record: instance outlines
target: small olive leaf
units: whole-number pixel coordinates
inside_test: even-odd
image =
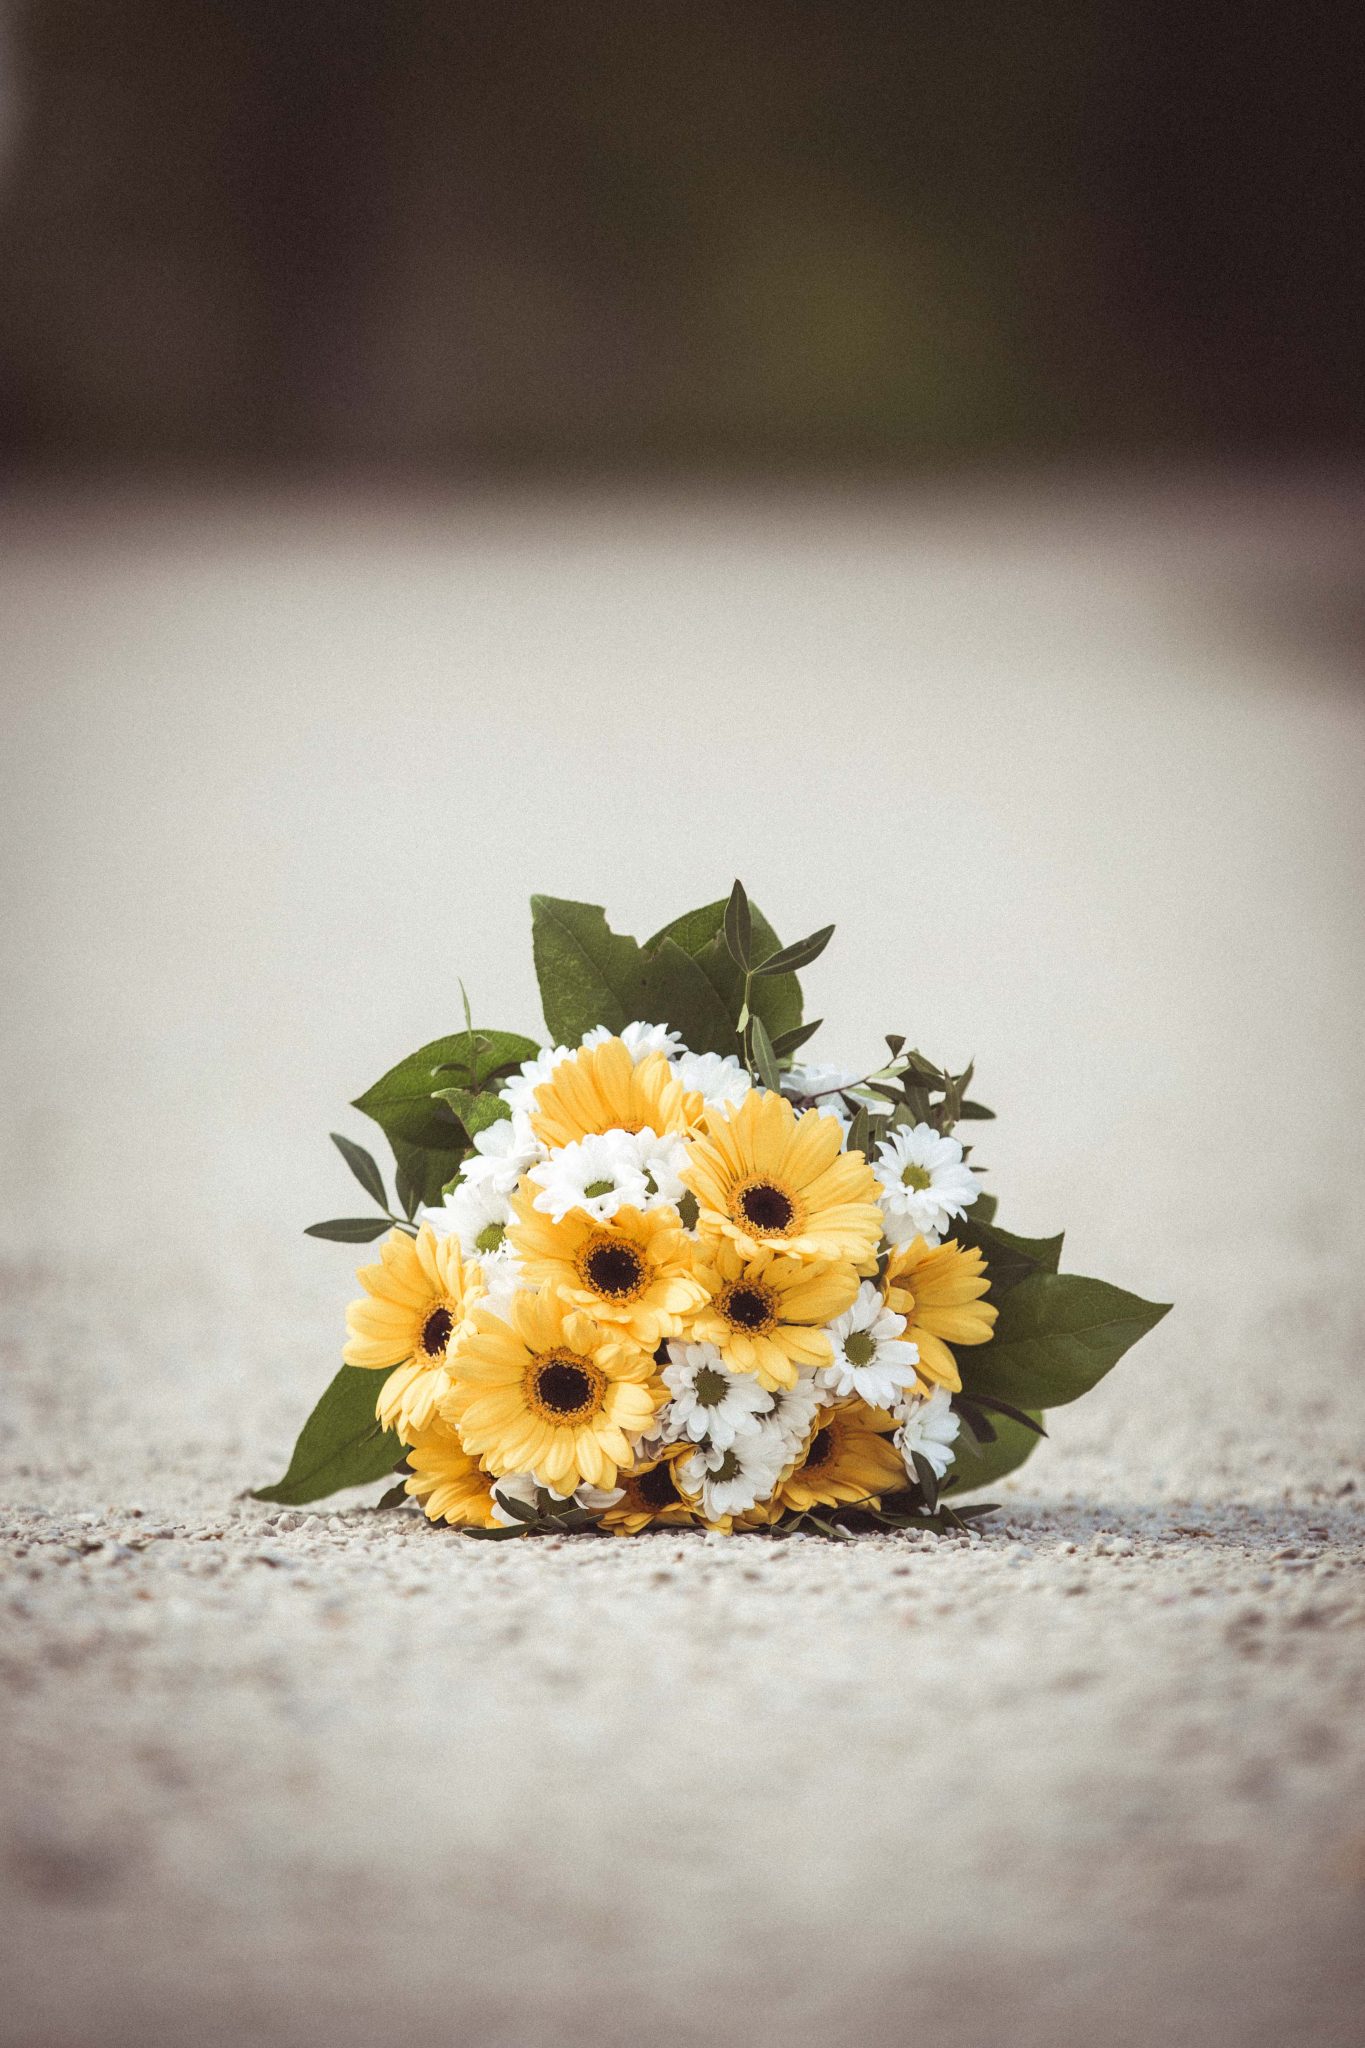
[[[396,1171],[395,1182],[397,1198],[405,1216],[411,1220],[421,1200],[420,1190],[404,1166],[399,1166]]]
[[[518,1522],[533,1524],[539,1520],[541,1511],[538,1507],[525,1502],[514,1496],[501,1492],[494,1487],[494,1498],[501,1508]]]
[[[860,1152],[866,1156],[869,1143],[869,1119],[866,1105],[859,1105],[851,1125],[845,1144],[845,1152]]]
[[[601,906],[535,894],[531,899],[534,960],[547,1026],[555,1042],[576,1045],[591,1027],[602,1025],[615,1034],[643,1014],[644,955],[635,939],[611,932]]]
[[[382,1512],[403,1506],[410,1497],[404,1484],[400,1483],[389,1488],[375,1505],[375,1512]]]
[[[510,1119],[511,1107],[500,1096],[492,1094],[475,1094],[458,1086],[433,1089],[433,1098],[446,1103],[465,1132],[471,1140],[495,1122]]]
[[[970,1099],[966,1099],[961,1102],[958,1112],[958,1120],[995,1120],[996,1112],[981,1103]]]
[[[779,1058],[788,1058],[806,1044],[814,1035],[822,1025],[824,1019],[817,1019],[796,1028],[779,1033],[771,1039],[774,1052]]]
[[[736,1035],[735,1018],[696,959],[670,938],[663,939],[646,965],[643,1015],[656,1022],[665,1023],[679,1032],[691,1052],[732,1053]]]
[[[970,1398],[970,1406],[1002,1415],[1041,1437],[1045,1437],[1048,1433],[1042,1422],[1027,1411],[992,1396],[975,1393]],[[954,1408],[966,1397],[956,1396],[953,1401]]]
[[[1040,1441],[1041,1417],[1035,1415],[1026,1422],[1016,1422],[1003,1415],[995,1427],[995,1440],[988,1445],[975,1449],[960,1437],[956,1445],[952,1474],[955,1481],[954,1497],[994,1485],[1009,1472],[1017,1469],[1030,1457]]]
[[[323,1394],[300,1431],[287,1471],[278,1483],[254,1491],[253,1498],[285,1505],[299,1505],[349,1487],[388,1477],[404,1449],[395,1433],[380,1428],[375,1412],[384,1373],[343,1365]]]
[[[934,1468],[920,1452],[914,1451],[912,1455],[912,1463],[926,1506],[931,1514],[937,1509],[939,1493],[939,1480]]]
[[[723,927],[726,944],[731,957],[742,972],[747,972],[751,966],[752,946],[752,921],[747,894],[741,882],[737,877],[725,910]]]
[[[998,1199],[992,1192],[984,1191],[978,1195],[970,1213],[974,1221],[983,1225],[992,1223],[998,1208]]]
[[[825,949],[836,927],[830,925],[791,945],[780,949],[752,969],[754,975],[763,977],[790,972],[797,972],[813,962]]]
[[[885,1041],[893,1059],[899,1056],[906,1042],[903,1034],[885,1034]]]
[[[959,1364],[965,1393],[999,1397],[1031,1410],[1063,1405],[1089,1391],[1133,1344],[1166,1315],[1170,1305],[1149,1302],[1098,1279],[1039,1270],[1021,1281],[1004,1296],[991,1343],[960,1351]]]
[[[954,1398],[952,1405],[976,1446],[983,1447],[996,1441],[998,1432],[981,1407],[960,1395]]]
[[[755,1067],[764,1086],[775,1093],[780,1091],[781,1075],[766,1027],[761,1018],[756,1015],[750,1021],[751,1040]]]
[[[361,1218],[344,1218],[330,1219],[307,1227],[304,1234],[317,1238],[352,1244],[372,1242],[392,1228],[388,1216]]]
[[[387,1197],[381,1172],[373,1157],[361,1146],[343,1135],[333,1132],[330,1136],[357,1181],[382,1209],[387,1209]]]

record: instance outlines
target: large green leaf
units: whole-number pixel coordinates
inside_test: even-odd
[[[736,1043],[735,1012],[731,1012],[694,957],[673,940],[666,937],[648,960],[644,996],[646,1018],[665,1023],[680,1033],[687,1046],[694,1052],[733,1053]]]
[[[343,1365],[303,1425],[286,1473],[278,1483],[254,1491],[254,1499],[294,1506],[324,1497],[340,1489],[373,1482],[392,1473],[404,1450],[395,1433],[381,1429],[374,1412],[385,1375],[377,1371]]]
[[[536,1042],[517,1034],[495,1031],[463,1032],[432,1041],[390,1070],[352,1105],[382,1126],[398,1163],[422,1202],[438,1203],[443,1186],[453,1177],[469,1148],[467,1133],[439,1092],[457,1085],[475,1094],[538,1052]]]
[[[981,1219],[978,1214],[981,1204],[980,1198],[967,1216],[954,1223],[952,1234],[962,1245],[979,1249],[985,1257],[990,1284],[989,1299],[998,1303],[1006,1293],[1032,1274],[1041,1271],[1056,1273],[1064,1239],[1063,1233],[1043,1240],[1025,1238]]]
[[[742,1005],[744,976],[727,947],[724,934],[724,920],[728,898],[689,912],[671,922],[645,943],[645,953],[651,954],[666,940],[671,940],[696,961],[734,1027]],[[795,972],[755,980],[752,993],[752,1010],[762,1019],[772,1040],[799,1026],[802,1020],[802,993]],[[760,910],[749,902],[752,958],[760,960],[779,950],[780,940]],[[737,1040],[733,1027],[728,1043],[708,1048],[694,1045],[693,1050],[735,1051]]]
[[[600,906],[534,894],[531,899],[534,961],[548,1030],[554,1042],[575,1046],[589,1029],[602,1024],[614,1033],[644,1015],[645,963],[636,940],[612,933]]]
[[[957,1356],[965,1393],[991,1395],[1031,1411],[1064,1405],[1091,1389],[1132,1345],[1166,1315],[1169,1305],[1148,1302],[1100,1280],[1038,1270],[1020,1281],[1003,1298],[992,1341],[986,1346],[963,1349]]]
[[[999,1479],[1023,1464],[1040,1442],[1038,1435],[1006,1416],[993,1413],[989,1418],[996,1431],[996,1440],[977,1449],[963,1431],[957,1439],[955,1459],[950,1471],[958,1479],[948,1498],[954,1505],[959,1496],[995,1485]],[[1042,1421],[1039,1411],[1029,1411]]]

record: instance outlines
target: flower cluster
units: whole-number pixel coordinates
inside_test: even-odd
[[[1059,1271],[1062,1237],[1026,1238],[1000,1228],[958,1127],[993,1116],[969,1091],[973,1072],[940,1069],[898,1034],[886,1034],[887,1060],[867,1072],[810,1064],[800,973],[826,950],[831,925],[785,947],[737,881],[728,899],[682,914],[643,943],[612,930],[600,906],[545,896],[531,898],[533,951],[550,1043],[476,1026],[431,1041],[387,1071],[353,1106],[378,1123],[393,1150],[393,1197],[373,1156],[347,1136],[333,1142],[379,1213],[317,1222],[308,1234],[352,1245],[384,1239],[349,1311],[345,1361],[303,1427],[286,1473],[255,1497],[293,1505],[393,1475],[381,1509],[419,1502],[428,1517],[494,1540],[544,1529],[637,1533],[655,1526],[847,1535],[856,1527],[963,1529],[993,1509],[971,1496],[1021,1465],[1045,1432],[1045,1411],[1083,1396],[1167,1310],[1099,1280]]]
[[[812,1508],[878,1504],[918,1483],[917,1457],[941,1479],[952,1462],[959,1421],[949,1402],[962,1385],[952,1348],[987,1343],[996,1318],[982,1254],[947,1235],[979,1193],[959,1141],[922,1122],[889,1129],[869,1153],[850,1143],[857,1077],[792,1066],[770,1090],[735,1055],[695,1054],[665,1025],[639,1022],[537,1054],[493,1092],[495,1108],[445,1197],[390,1233],[348,1314],[347,1364],[384,1372],[377,1414],[406,1447],[406,1490],[433,1520],[484,1527],[525,1523],[540,1504],[572,1503],[609,1530],[631,1534],[661,1523],[754,1528]]]

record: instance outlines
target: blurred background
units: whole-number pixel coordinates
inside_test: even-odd
[[[957,1],[0,0],[0,1492],[31,1525],[67,1517],[73,1548],[0,1554],[8,1758],[0,1805],[0,1915],[12,1952],[0,2040],[17,2048],[354,2048],[397,2035],[485,2044],[756,2043],[779,2007],[785,2048],[927,2039],[1033,2048],[1341,2048],[1360,2013],[1360,1649],[1343,1592],[1360,1556],[1365,759],[1358,8],[1239,0]],[[355,1257],[302,1231],[358,1204],[328,1130],[383,1148],[350,1102],[401,1056],[462,1020],[541,1035],[526,899],[533,889],[600,902],[633,934],[728,892],[737,869],[785,939],[834,921],[835,941],[804,978],[816,1059],[871,1065],[902,1031],[1000,1112],[973,1134],[1008,1228],[1068,1233],[1066,1261],[1176,1309],[1007,1484],[1001,1540],[882,1572],[892,1552],[778,1545],[781,1603],[738,1623],[723,1545],[684,1550],[669,1606],[631,1545],[558,1556],[419,1538],[427,1599],[397,1599],[384,1515],[272,1528],[242,1492],[273,1477],[337,1361]],[[135,1590],[122,1537],[144,1511],[166,1570]],[[480,1590],[511,1555],[517,1601]]]
[[[6,0],[0,138],[0,439],[16,462],[55,468],[421,471],[439,479],[516,469],[891,466],[1047,455],[1339,450],[1359,443],[1363,320],[1357,9],[1310,0],[1290,10],[1251,0],[1063,0],[1038,10],[979,0],[953,7],[877,0],[698,0],[685,7],[600,0],[461,6],[417,0]]]

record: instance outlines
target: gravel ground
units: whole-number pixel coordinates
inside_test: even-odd
[[[1351,597],[1365,520],[1355,491],[1282,479],[1261,484],[740,502],[367,507],[17,503],[0,511],[10,733],[0,834],[5,860],[4,1346],[0,1920],[7,1955],[0,2038],[18,2048],[315,2048],[423,2037],[484,2048],[907,2041],[1037,2048],[1353,2043],[1365,1984],[1365,1498],[1361,1388],[1360,771],[1365,731]],[[335,1356],[349,1254],[298,1240],[298,1225],[349,1203],[321,1135],[385,1063],[448,1023],[458,973],[489,1022],[535,1028],[523,899],[532,886],[607,898],[629,929],[725,888],[737,853],[780,930],[840,918],[839,966],[809,976],[834,1056],[907,1024],[932,1052],[979,1055],[1003,1220],[1029,1231],[1071,1222],[1074,1262],[1177,1309],[1001,1492],[1005,1510],[980,1539],[463,1541],[355,1498],[283,1514],[239,1496],[275,1471]],[[689,825],[657,845],[663,774]],[[649,769],[623,792],[602,777],[623,756]],[[889,930],[878,891],[911,907]]]

